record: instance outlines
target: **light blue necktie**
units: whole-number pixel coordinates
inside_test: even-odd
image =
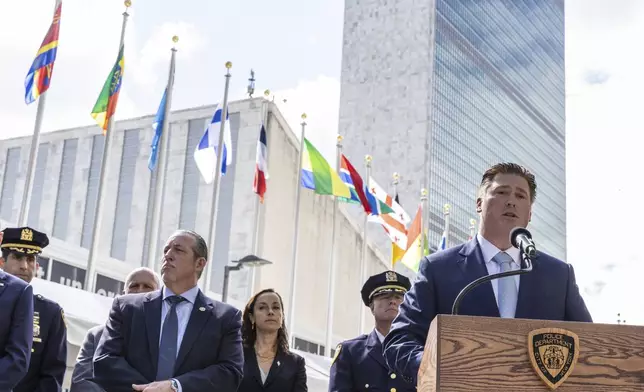
[[[183,297],[174,295],[164,299],[171,304],[163,324],[161,339],[159,347],[158,366],[157,370],[156,381],[168,380],[173,376],[177,353],[178,329],[178,317],[176,312],[176,308],[178,304],[185,300]]]
[[[514,318],[516,310],[518,294],[518,290],[516,285],[514,276],[505,277],[498,280],[498,306],[501,318]],[[499,252],[493,259],[500,267],[500,272],[506,272],[511,270],[511,263],[513,260],[511,256],[504,252]]]

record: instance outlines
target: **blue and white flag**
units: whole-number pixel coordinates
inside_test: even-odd
[[[217,108],[210,123],[206,129],[199,143],[196,147],[194,154],[194,160],[205,182],[211,184],[215,177],[217,162],[217,147],[221,124],[222,112],[222,108]],[[221,173],[225,174],[228,166],[232,165],[233,160],[232,153],[232,147],[229,116],[228,110],[227,112],[224,133],[224,140]]]
[[[150,171],[154,170],[157,164],[158,158],[160,139],[163,131],[163,124],[165,115],[166,103],[167,88],[165,90],[153,124],[153,128],[155,131],[152,142],[151,147],[151,151],[148,163],[148,167]]]

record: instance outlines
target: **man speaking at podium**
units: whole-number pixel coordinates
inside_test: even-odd
[[[415,384],[430,324],[438,314],[451,314],[454,301],[461,290],[471,282],[483,276],[519,269],[521,264],[520,251],[510,244],[510,233],[514,227],[526,227],[530,221],[532,208],[536,194],[536,183],[534,175],[521,166],[511,163],[501,163],[493,166],[484,173],[477,195],[476,210],[480,217],[479,234],[468,242],[431,255],[422,260],[416,280],[400,307],[400,312],[384,342],[384,355],[390,368],[401,375],[407,381]],[[537,252],[531,272],[522,275],[506,277],[482,284],[472,290],[461,302],[459,314],[464,315],[511,318],[593,322],[579,291],[572,266],[542,252]]]

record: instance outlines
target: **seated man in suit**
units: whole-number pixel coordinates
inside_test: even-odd
[[[519,165],[510,163],[500,163],[487,170],[483,175],[476,202],[476,209],[480,217],[479,234],[467,243],[430,255],[422,260],[417,277],[400,308],[400,312],[384,342],[384,354],[390,367],[401,374],[406,380],[415,384],[430,324],[437,314],[451,314],[453,302],[461,290],[469,283],[482,276],[521,268],[520,252],[510,244],[510,231],[516,227],[526,227],[531,219],[532,206],[536,195],[536,183],[534,175]],[[579,292],[572,266],[542,252],[538,252],[531,272],[523,275],[503,278],[480,285],[467,295],[461,303],[459,314],[467,315],[497,317],[592,322],[591,317]]]
[[[236,392],[241,381],[244,362],[241,338],[241,312],[233,307],[206,297],[198,288],[197,282],[205,267],[208,251],[206,243],[200,235],[192,231],[180,230],[171,236],[165,244],[161,270],[163,289],[142,295],[126,295],[116,298],[94,357],[94,381],[109,392],[143,391],[148,392],[201,392],[205,391]]]
[[[96,346],[100,340],[104,329],[104,325],[99,325],[90,329],[87,334],[79,351],[73,372],[70,392],[85,392],[94,391],[99,392],[104,390],[92,381],[93,375],[93,357],[95,352]],[[128,294],[145,293],[158,290],[160,285],[157,275],[153,270],[145,267],[139,267],[134,270],[126,277],[123,294]]]
[[[31,352],[33,341],[33,291],[31,286],[21,279],[0,270],[0,391],[11,391],[28,372],[31,356]],[[4,233],[0,232],[0,243]]]

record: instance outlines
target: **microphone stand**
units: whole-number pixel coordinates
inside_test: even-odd
[[[458,315],[459,306],[464,297],[472,290],[479,285],[495,279],[524,274],[528,273],[532,271],[532,260],[525,252],[521,251],[522,264],[523,264],[521,269],[514,271],[508,271],[481,277],[473,281],[463,288],[457,296],[453,304],[452,311],[452,315]]]

